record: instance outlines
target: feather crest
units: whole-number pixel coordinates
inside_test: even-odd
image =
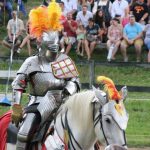
[[[31,10],[29,14],[30,30],[31,35],[35,36],[36,38],[40,38],[43,33],[43,32],[52,31],[60,31],[62,28],[61,21],[60,23],[61,17],[61,9],[58,3],[55,2],[55,0],[52,0],[52,2],[50,2],[48,7],[42,6],[40,6]]]
[[[30,34],[36,37],[37,38],[39,38],[42,34],[45,31],[49,30],[49,24],[47,18],[44,16],[48,16],[48,11],[47,7],[41,6],[38,7],[33,9],[32,9],[29,14],[30,30]]]
[[[61,10],[61,9],[58,3],[55,2],[55,0],[51,0],[53,1],[49,3],[48,10],[48,16],[49,26],[50,30],[55,31],[60,31],[62,28],[61,21],[60,23],[61,17],[61,13],[62,15]]]
[[[103,76],[98,76],[97,78],[97,82],[103,84],[104,84],[104,88],[105,92],[109,93],[108,94],[109,100],[120,100],[121,99],[121,95],[120,94],[116,88],[114,83],[110,78]]]

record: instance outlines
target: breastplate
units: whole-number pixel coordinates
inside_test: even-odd
[[[65,84],[65,81],[63,79],[59,79],[55,78],[53,74],[51,73],[53,72],[39,72],[35,73],[35,74],[31,76],[30,81],[30,94],[36,96],[44,96],[48,91],[53,90],[62,90]]]

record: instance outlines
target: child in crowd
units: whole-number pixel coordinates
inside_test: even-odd
[[[76,32],[77,36],[77,41],[78,43],[76,52],[78,53],[76,54],[83,56],[84,54],[84,42],[86,31],[84,27],[80,22],[79,24]],[[81,53],[80,51],[80,46],[82,49]]]

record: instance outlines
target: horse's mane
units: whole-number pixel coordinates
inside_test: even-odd
[[[89,120],[89,122],[93,122],[91,121],[92,117],[92,111],[93,111],[92,107],[92,103],[91,103],[93,99],[95,96],[95,95],[94,91],[88,90],[87,91],[83,91],[79,93],[77,93],[72,96],[70,96],[68,100],[62,105],[60,109],[61,109],[61,112],[59,113],[63,113],[66,112],[67,109],[70,115],[70,111],[71,113],[71,117],[72,115],[74,119],[77,119],[83,122],[87,120]]]

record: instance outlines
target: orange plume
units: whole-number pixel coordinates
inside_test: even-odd
[[[58,3],[55,2],[55,0],[53,0],[49,3],[48,10],[48,18],[50,29],[50,30],[55,31],[60,31],[62,28],[61,21],[60,23],[61,19],[61,15],[62,15],[61,9]]]
[[[37,38],[39,38],[42,34],[44,32],[48,30],[49,30],[49,25],[48,20],[46,16],[48,16],[48,11],[47,7],[41,6],[38,7],[33,9],[32,9],[29,14],[30,30],[30,34],[36,37]]]
[[[42,6],[40,6],[36,8],[31,10],[29,14],[30,29],[31,35],[35,36],[36,38],[40,38],[43,33],[43,32],[52,31],[60,31],[62,29],[61,20],[60,22],[61,18],[61,9],[58,3],[55,2],[55,0],[52,0],[52,2],[50,2],[48,7]]]
[[[97,78],[97,82],[100,83],[104,84],[104,89],[106,93],[107,91],[109,99],[112,100],[120,100],[121,99],[121,95],[120,94],[116,88],[114,83],[111,79],[104,76],[98,76]]]

